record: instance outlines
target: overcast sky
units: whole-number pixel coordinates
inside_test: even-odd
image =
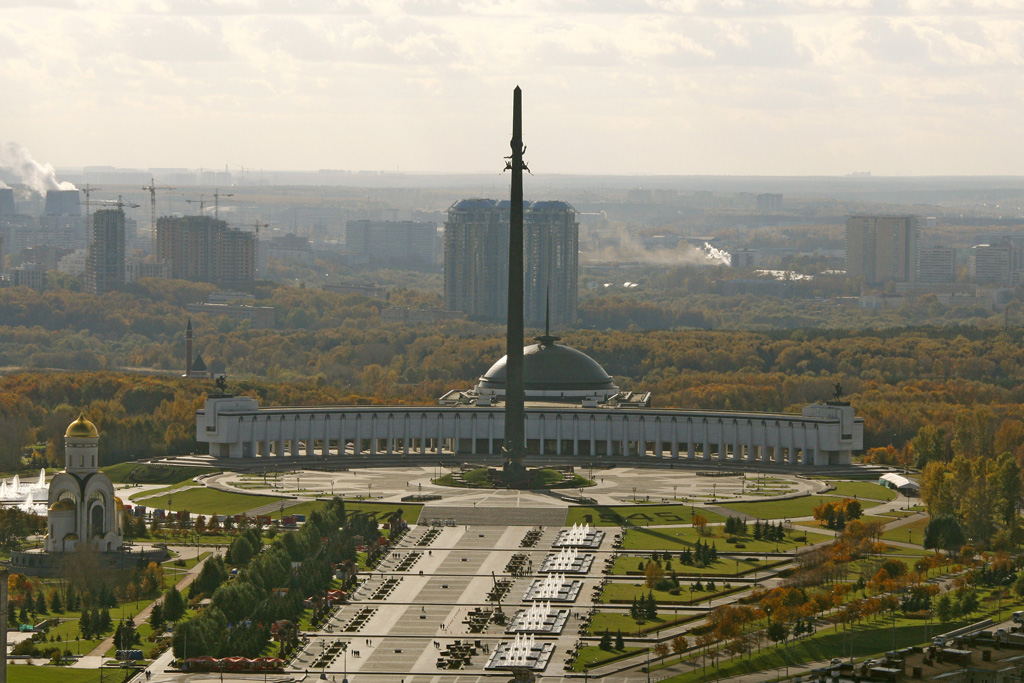
[[[720,174],[809,175],[870,171],[877,175],[1024,174],[1024,0],[930,1],[904,0],[480,0],[0,0],[0,143],[21,142],[38,160],[62,166],[312,169],[497,172],[508,149],[512,87],[523,86],[526,157],[535,173]]]

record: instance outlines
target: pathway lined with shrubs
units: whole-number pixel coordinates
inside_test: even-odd
[[[77,660],[71,667],[76,668],[86,668],[95,669],[101,667],[104,660],[108,659],[106,654],[114,644],[114,634],[106,638],[91,651]],[[202,560],[187,570],[185,574],[174,586],[182,593],[196,579],[207,559],[213,556],[212,552]],[[133,618],[136,625],[148,621],[154,605],[163,602],[164,598],[162,594],[139,611]],[[169,546],[169,549],[181,555],[186,551],[186,546]]]

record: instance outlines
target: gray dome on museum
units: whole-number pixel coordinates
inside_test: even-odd
[[[600,364],[584,353],[571,347],[554,343],[556,337],[538,337],[539,343],[525,347],[523,363],[524,388],[528,394],[533,391],[619,391],[612,379]],[[505,390],[507,378],[507,356],[502,356],[480,379],[477,389]]]
[[[620,389],[603,367],[588,355],[571,347],[555,343],[559,338],[548,334],[535,337],[536,344],[524,347],[523,368],[524,391],[527,402],[542,403],[569,403],[588,405],[603,405],[614,397],[620,397]],[[442,404],[456,403],[461,404],[490,405],[504,400],[507,381],[507,356],[503,356],[481,377],[476,385],[468,391],[450,392],[440,400]]]

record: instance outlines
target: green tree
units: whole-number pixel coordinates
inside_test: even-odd
[[[164,593],[163,610],[163,616],[166,621],[176,622],[184,616],[186,607],[183,597],[176,587],[173,586]]]
[[[786,623],[778,621],[773,621],[768,626],[766,630],[766,635],[772,642],[779,643],[785,641],[789,634],[789,629]]]
[[[965,544],[966,538],[962,527],[958,519],[954,515],[947,514],[930,519],[925,529],[923,544],[925,548],[938,549],[949,551],[956,551]]]
[[[163,607],[163,603],[157,602],[152,605],[149,622],[154,631],[161,629],[165,622]]]
[[[980,608],[980,602],[977,592],[973,590],[965,590],[958,598],[957,602],[961,615],[970,616]]]
[[[247,536],[243,534],[237,537],[231,544],[228,549],[225,559],[227,563],[237,566],[244,566],[248,564],[254,555],[255,551]]]
[[[140,641],[134,622],[131,617],[126,620],[121,620],[115,630],[114,637],[115,646],[119,649],[130,649]]]
[[[1021,471],[1014,457],[1009,452],[1004,452],[997,459],[994,472],[995,482],[994,488],[997,493],[997,499],[996,506],[1002,523],[1011,529],[1016,527],[1018,519],[1017,511],[1022,489],[1021,480]]]
[[[948,460],[948,449],[945,437],[945,430],[932,424],[926,424],[920,428],[917,434],[911,441],[911,447],[916,459],[916,467],[923,468],[928,462],[942,462]]]

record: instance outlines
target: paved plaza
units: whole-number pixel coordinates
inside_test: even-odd
[[[204,478],[202,484],[225,490],[248,493],[263,493],[309,499],[335,495],[350,499],[370,499],[385,502],[401,502],[403,497],[416,494],[440,496],[441,500],[428,502],[423,514],[431,519],[430,508],[554,508],[565,509],[582,495],[600,505],[643,503],[680,502],[702,505],[818,493],[826,488],[825,482],[791,474],[724,473],[716,470],[617,467],[610,469],[578,467],[575,472],[594,481],[596,485],[582,489],[559,489],[540,491],[524,491],[497,489],[466,489],[435,485],[432,480],[450,471],[447,467],[362,468],[337,471],[302,470],[266,473],[224,472]],[[543,523],[523,518],[522,524]],[[502,520],[510,525],[518,522],[512,520]]]
[[[418,521],[376,570],[366,575],[352,602],[340,607],[322,628],[303,634],[307,640],[299,655],[290,662],[284,677],[292,680],[441,682],[464,683],[477,680],[510,680],[510,672],[484,668],[500,643],[511,643],[515,636],[486,615],[499,608],[508,619],[535,604],[525,599],[547,556],[560,551],[555,544],[565,524],[568,507],[582,495],[579,489],[536,491],[465,489],[435,485],[432,480],[449,470],[436,466],[336,470],[332,471],[306,470],[275,472],[243,471],[219,472],[203,477],[195,484],[238,493],[269,494],[292,499],[284,508],[332,495],[399,504],[410,495],[438,497],[425,503]],[[699,472],[693,469],[577,468],[577,472],[597,482],[581,492],[599,505],[676,502],[694,503],[713,509],[719,503],[818,493],[827,487],[823,482],[789,474]],[[601,572],[617,551],[613,547],[618,530],[611,527],[596,547],[578,551],[594,556],[585,573],[571,576],[582,584],[573,602],[552,604],[551,610],[569,610],[561,633],[535,633],[534,643],[553,645],[550,661],[538,675],[547,680],[584,678],[565,667],[578,643],[602,581],[610,579]],[[589,677],[638,682],[648,680],[637,659],[592,672]],[[177,674],[160,671],[153,680],[220,680],[209,674]],[[711,604],[679,606],[675,612],[702,615]],[[146,491],[140,487],[125,493],[144,503]],[[627,610],[627,605],[601,605],[602,611]],[[609,580],[636,582],[634,577],[617,576]],[[522,547],[528,536],[535,537],[532,547]],[[627,645],[642,644],[625,633]]]

